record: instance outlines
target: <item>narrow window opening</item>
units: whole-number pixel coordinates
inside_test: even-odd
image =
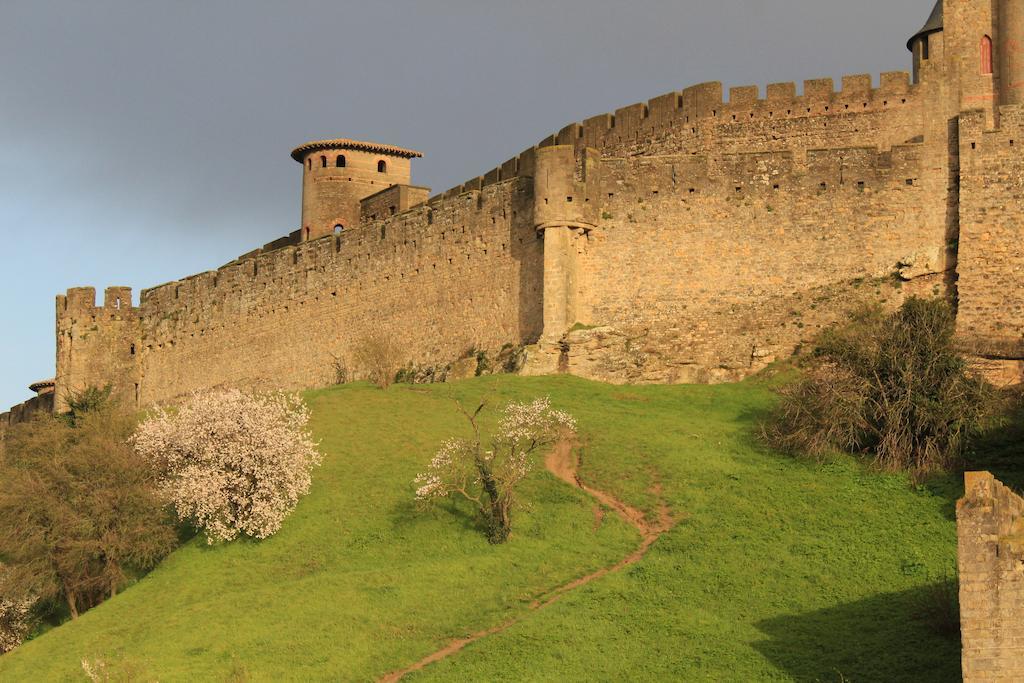
[[[387,171],[387,163],[383,160],[379,160],[381,161],[378,161],[377,169],[379,173],[386,173]]]
[[[344,226],[340,223],[335,225],[333,230],[335,235],[339,235],[343,232],[344,228]]]
[[[981,46],[981,73],[984,75],[991,75],[993,72],[993,46],[991,38],[987,35],[982,37]]]
[[[327,166],[327,157],[322,155],[320,158],[322,168],[326,168]]]
[[[346,167],[347,163],[346,157],[343,155],[338,155],[336,158],[336,167],[341,168]]]
[[[573,197],[571,196],[567,196],[566,198],[566,202],[568,203],[572,203],[573,199]]]
[[[311,170],[312,166],[312,160],[313,159],[309,158],[307,160],[307,169],[310,170]]]
[[[122,298],[118,297],[115,300],[115,309],[120,310],[121,308],[121,299]]]
[[[380,239],[383,240],[386,238],[386,228],[385,226],[381,226],[380,231]]]
[[[930,57],[930,53],[929,36],[925,35],[921,42],[921,59],[926,62]]]
[[[136,346],[134,343],[130,345],[130,355],[135,357],[136,353]]]
[[[909,178],[905,181],[907,186],[912,186],[915,184],[915,180],[913,178]]]
[[[306,241],[310,240],[311,232],[310,226],[306,226],[305,229],[305,237]]]
[[[390,215],[395,215],[396,211],[396,206],[393,205],[389,207],[389,211]]]

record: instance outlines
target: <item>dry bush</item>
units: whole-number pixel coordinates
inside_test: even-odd
[[[995,391],[981,379],[969,373],[966,361],[958,354],[954,344],[954,312],[945,301],[910,299],[897,312],[887,315],[875,307],[858,312],[847,325],[826,332],[820,340],[804,377],[780,391],[782,399],[771,420],[763,428],[768,443],[786,452],[818,456],[835,449],[865,454],[883,469],[908,471],[917,476],[933,470],[948,469],[958,464],[966,446],[993,413],[996,403]]]
[[[298,396],[285,394],[258,395],[229,389],[195,394],[175,412],[160,408],[137,428],[134,438],[135,450],[156,466],[161,491],[172,503],[179,517],[205,533],[208,543],[232,540],[240,534],[259,539],[267,538],[279,530],[283,521],[310,487],[312,468],[320,463],[320,455],[307,430],[309,411]]]
[[[52,416],[41,416],[10,431],[6,455],[0,473],[0,554],[10,566],[3,590],[6,595],[36,595],[42,603],[66,602],[72,617],[112,596],[136,573],[153,567],[178,543],[171,516],[165,510],[148,463],[137,455],[129,442],[135,422],[132,416],[111,406],[95,407],[77,412],[73,421]]]
[[[360,371],[364,373],[371,382],[382,389],[387,389],[393,382],[402,365],[400,361],[401,349],[393,337],[382,332],[364,336],[356,344],[354,350],[355,361]]]
[[[428,470],[415,479],[417,501],[425,502],[456,495],[473,503],[485,524],[489,541],[495,544],[504,543],[511,530],[512,511],[516,503],[516,488],[533,469],[536,452],[562,438],[568,438],[576,432],[576,421],[567,413],[551,409],[549,399],[544,398],[528,403],[510,403],[504,408],[498,428],[490,439],[489,448],[484,446],[478,419],[485,407],[482,402],[471,415],[459,405],[472,430],[473,436],[469,439],[454,438],[444,442],[429,464]]]

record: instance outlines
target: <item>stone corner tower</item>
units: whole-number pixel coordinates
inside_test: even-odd
[[[312,240],[358,224],[360,219],[360,200],[396,185],[409,185],[411,176],[411,159],[423,156],[419,152],[385,144],[344,139],[334,139],[309,142],[298,147],[290,155],[303,166],[301,241]]]
[[[984,110],[989,126],[998,123],[999,106],[1024,104],[1024,3],[1019,0],[938,0],[924,26],[907,42],[913,56],[915,82],[941,83],[944,87],[944,114],[951,118],[963,111]]]

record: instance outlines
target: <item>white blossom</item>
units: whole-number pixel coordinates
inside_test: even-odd
[[[176,411],[160,408],[139,426],[133,439],[136,449],[154,463],[160,476],[160,489],[173,504],[180,519],[188,520],[205,533],[209,543],[232,540],[240,534],[262,539],[278,532],[284,519],[295,507],[300,497],[310,490],[312,468],[320,463],[320,455],[307,430],[309,410],[297,395],[285,394],[259,395],[228,389],[194,395]]]
[[[0,595],[0,654],[10,651],[19,646],[32,627],[33,622],[31,612],[36,600],[29,596],[22,596],[16,597]],[[0,572],[4,571],[0,566]]]
[[[467,416],[474,432],[474,440],[450,439],[444,442],[431,460],[426,471],[415,478],[415,499],[424,502],[457,494],[475,503],[483,516],[491,522],[492,541],[501,542],[507,535],[515,487],[533,470],[536,451],[576,432],[576,421],[567,413],[551,409],[549,398],[540,398],[528,403],[510,403],[504,408],[488,448],[483,448],[475,414]],[[502,534],[494,533],[496,526],[502,527]]]

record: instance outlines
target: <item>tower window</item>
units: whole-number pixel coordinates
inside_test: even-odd
[[[131,343],[130,348],[130,355],[135,357],[136,353],[136,345]]]
[[[307,160],[307,169],[310,170],[311,170],[312,166],[312,159],[310,158],[308,159]]]
[[[326,168],[327,166],[327,160],[326,156],[321,156],[320,159],[322,168]]]
[[[308,241],[310,238],[311,230],[309,226],[305,226],[305,239]]]
[[[993,72],[993,46],[991,38],[987,35],[982,37],[981,46],[981,73],[984,75],[991,75]]]
[[[926,35],[922,38],[921,43],[921,59],[925,61],[929,59],[930,55],[929,36]]]
[[[346,159],[344,155],[338,155],[336,158],[336,167],[341,168],[346,167]]]
[[[377,169],[379,173],[387,173],[387,164],[385,160],[380,160],[377,165]]]

